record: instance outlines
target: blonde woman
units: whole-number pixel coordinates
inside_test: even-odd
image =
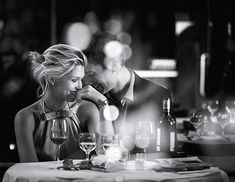
[[[78,137],[81,130],[81,124],[76,114],[80,103],[80,99],[85,100],[90,100],[88,110],[83,111],[88,113],[90,112],[94,113],[89,117],[95,117],[90,121],[95,121],[92,123],[87,123],[89,132],[99,133],[99,124],[95,118],[100,116],[100,110],[107,99],[92,87],[88,86],[82,88],[82,84],[81,80],[84,75],[84,67],[86,66],[87,62],[86,56],[78,49],[64,44],[58,44],[50,47],[41,54],[37,52],[30,52],[29,56],[32,63],[32,71],[34,77],[40,85],[39,100],[31,105],[24,108],[17,113],[14,120],[16,138],[19,157],[21,162],[30,162],[56,160],[55,159],[56,146],[51,141],[49,136],[50,120],[45,115],[49,113],[64,111],[69,114],[67,115],[69,135],[67,141],[61,146],[61,159],[68,158],[81,158],[85,153],[79,148]],[[84,91],[80,94],[76,93],[79,89]]]

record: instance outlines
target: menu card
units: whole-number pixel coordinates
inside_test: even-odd
[[[209,168],[212,166],[211,164],[204,162],[197,157],[186,157],[184,158],[165,158],[156,159],[156,166],[155,170],[164,171],[186,171],[201,170]]]

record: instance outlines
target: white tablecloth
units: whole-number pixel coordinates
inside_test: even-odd
[[[50,168],[55,165],[55,162],[48,162],[26,163],[18,163],[9,168],[4,175],[3,182],[48,182],[46,181],[55,182],[70,181],[76,182],[83,181],[103,181],[101,182],[108,181],[122,182],[131,181],[171,181],[182,182],[186,181],[201,182],[229,182],[229,178],[225,172],[215,167],[210,168],[203,171],[193,172],[156,172],[155,170],[147,169],[143,171],[136,171],[130,168],[134,163],[134,161],[128,161],[128,170],[119,172],[103,172],[99,171],[87,170],[72,171],[51,169]]]

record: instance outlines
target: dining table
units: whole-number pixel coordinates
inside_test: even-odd
[[[115,170],[107,171],[103,170],[87,169],[74,170],[56,169],[52,166],[56,166],[56,161],[37,162],[21,163],[17,163],[10,167],[5,173],[2,182],[67,182],[65,181],[74,182],[86,182],[84,181],[104,182],[108,181],[115,182],[125,182],[129,181],[133,182],[146,181],[155,181],[160,182],[164,181],[187,182],[185,181],[192,182],[229,182],[229,178],[227,174],[222,170],[217,167],[212,166],[208,168],[202,170],[184,171],[176,171],[160,170],[160,171],[156,169],[156,160],[145,160],[143,164],[143,168],[140,169],[136,167],[136,159],[126,161],[125,166],[122,170]],[[77,159],[76,162],[82,161],[81,159]],[[60,161],[62,165],[63,161]]]

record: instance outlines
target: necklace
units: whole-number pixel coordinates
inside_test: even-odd
[[[66,104],[62,107],[64,108],[58,110],[50,109],[52,108],[48,107],[48,103],[47,105],[44,99],[42,102],[42,103],[44,110],[45,108],[49,111],[55,111],[56,112],[65,110],[65,108],[70,108],[68,107],[69,105],[67,101]]]

